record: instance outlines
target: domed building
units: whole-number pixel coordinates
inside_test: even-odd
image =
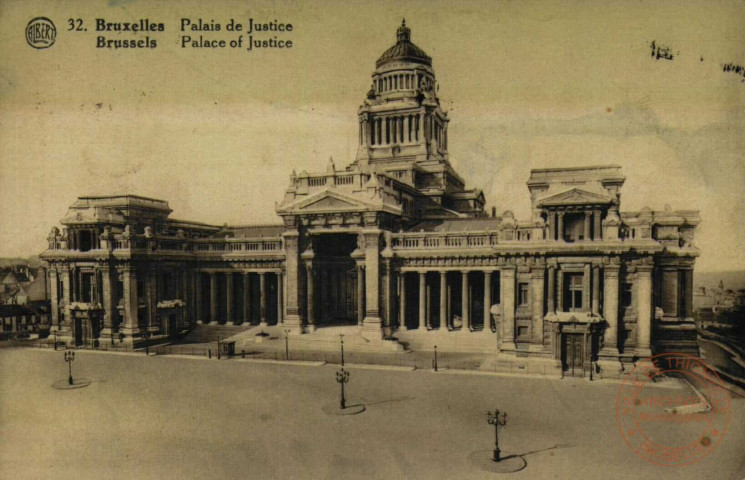
[[[109,340],[140,346],[145,335],[163,341],[199,327],[243,326],[247,334],[286,330],[304,341],[344,325],[351,344],[356,336],[369,351],[396,352],[405,348],[497,353],[495,368],[522,369],[538,374],[617,377],[632,363],[655,352],[697,352],[692,314],[693,268],[698,253],[692,238],[700,219],[697,211],[621,211],[621,189],[626,181],[618,165],[532,170],[527,183],[532,209],[530,219],[520,220],[510,211],[486,213],[483,191],[466,187],[466,183],[448,161],[448,114],[441,107],[432,59],[412,41],[412,30],[404,23],[396,30],[396,42],[376,60],[371,86],[357,112],[359,135],[356,158],[341,169],[331,159],[324,172],[291,174],[288,187],[276,208],[281,224],[223,227],[173,219],[167,202],[138,196],[80,197],[49,236],[49,248],[41,256],[49,265],[52,292],[52,326],[61,340],[74,345],[90,345]]]

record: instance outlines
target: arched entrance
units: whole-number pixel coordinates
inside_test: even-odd
[[[358,306],[357,290],[358,280],[356,263],[351,255],[357,247],[357,235],[353,233],[325,233],[312,236],[314,254],[313,267],[315,271],[315,279],[314,298],[316,325],[320,327],[335,325],[356,325]]]

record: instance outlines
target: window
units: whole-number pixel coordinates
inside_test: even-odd
[[[79,301],[86,303],[90,303],[94,301],[94,278],[92,273],[81,273],[81,282],[79,296]]]
[[[529,302],[529,298],[528,283],[518,283],[518,306],[527,306]]]
[[[628,308],[632,306],[632,297],[633,283],[623,283],[622,288],[622,307]]]
[[[564,300],[564,311],[568,311],[572,312],[577,311],[582,311],[583,305],[584,283],[583,274],[579,273],[577,274],[571,273],[573,274],[567,274],[566,281],[566,288]]]

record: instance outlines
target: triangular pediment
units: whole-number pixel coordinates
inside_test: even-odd
[[[76,224],[86,224],[95,223],[97,220],[94,215],[93,215],[88,211],[82,212],[79,211],[75,212],[69,212],[60,222],[65,225]]]
[[[611,203],[610,197],[594,193],[585,190],[574,188],[573,189],[548,197],[541,199],[538,203],[539,206],[552,206],[575,205],[600,204],[606,204]]]
[[[303,206],[300,210],[304,211],[323,210],[343,209],[356,208],[360,205],[332,196],[325,196],[316,201],[307,205]]]
[[[372,203],[352,196],[329,190],[325,190],[316,194],[309,198],[304,199],[291,204],[280,207],[280,211],[297,214],[312,213],[332,213],[338,211],[346,212],[363,211],[373,209],[377,206]]]

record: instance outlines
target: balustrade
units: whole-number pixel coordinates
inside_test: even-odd
[[[479,233],[455,234],[402,234],[394,235],[393,240],[393,249],[399,249],[440,248],[482,248],[498,245],[498,235],[494,232],[481,232]]]

